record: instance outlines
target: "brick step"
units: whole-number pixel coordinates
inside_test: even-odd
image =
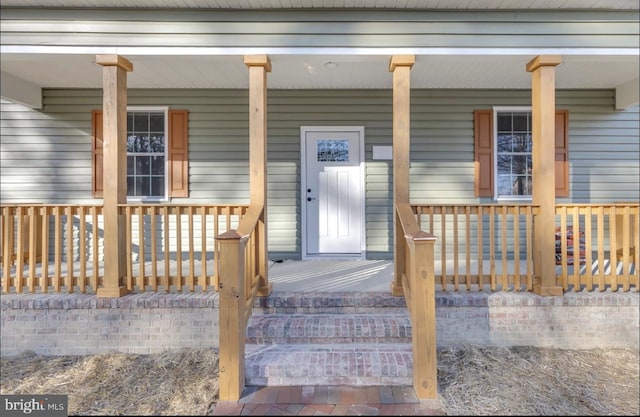
[[[407,311],[403,313],[392,313],[382,314],[378,313],[362,314],[267,314],[252,316],[248,321],[246,342],[254,344],[334,344],[357,343],[411,343],[411,326]]]
[[[360,386],[383,385],[412,385],[412,351],[411,344],[395,344],[305,345],[256,345],[248,344],[246,348],[245,371],[245,385],[267,386],[312,385],[341,385]]]
[[[392,296],[389,291],[373,292],[300,292],[273,291],[268,297],[257,297],[253,309],[253,314],[309,314],[358,313],[393,312],[406,312],[407,308],[404,297]]]

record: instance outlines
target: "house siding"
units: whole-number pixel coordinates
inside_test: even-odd
[[[252,11],[228,10],[121,10],[38,9],[2,8],[2,45],[41,45],[44,36],[50,46],[73,46],[186,47],[287,47],[291,48],[344,47],[356,48],[433,47],[500,48],[506,47],[537,48],[583,48],[587,46],[605,48],[638,48],[640,30],[637,23],[640,14],[636,11],[615,12],[589,11],[439,11],[411,10],[401,11],[379,10],[259,10]]]
[[[366,248],[369,258],[390,258],[392,254],[392,161],[372,160],[372,146],[392,144],[392,94],[390,90],[268,90],[268,228],[269,248],[273,257],[298,258],[301,250],[300,221],[300,125],[365,126]],[[44,108],[40,112],[4,101],[0,105],[1,148],[0,157],[0,200],[5,204],[33,202],[42,203],[96,203],[91,197],[91,111],[102,107],[101,90],[45,89],[43,98]],[[417,204],[474,204],[492,202],[474,197],[473,110],[495,106],[528,106],[531,101],[530,90],[411,90],[411,201]],[[189,111],[189,198],[172,200],[179,203],[248,204],[248,92],[244,90],[133,90],[128,92],[130,106],[168,106]],[[614,110],[614,90],[559,90],[556,107],[569,110],[570,196],[557,201],[601,203],[639,200],[640,112],[638,106],[620,111]]]

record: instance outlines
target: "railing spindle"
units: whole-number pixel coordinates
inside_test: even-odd
[[[169,292],[171,283],[170,282],[170,249],[169,245],[170,241],[169,213],[168,214],[169,208],[165,206],[161,207],[162,219],[162,227],[165,232],[161,234],[162,238],[164,265],[164,272],[162,282],[163,287],[165,292]]]
[[[3,226],[2,233],[3,255],[3,289],[4,293],[9,293],[11,286],[12,288],[11,275],[11,267],[14,262],[13,258],[14,254],[14,237],[15,222],[14,224],[15,217],[12,213],[12,209],[9,207],[3,207],[2,210]]]
[[[150,207],[151,230],[150,229],[151,239],[151,284],[154,292],[158,292],[158,285],[157,262],[157,229],[156,206]]]
[[[125,206],[125,223],[126,245],[126,287],[128,291],[132,291],[134,286],[133,279],[133,255],[134,253],[132,245],[133,236],[132,233],[132,219],[133,215],[132,210],[133,210],[132,206]]]
[[[78,206],[79,226],[79,246],[80,268],[79,276],[78,281],[79,289],[81,293],[86,293],[86,229],[85,206]]]
[[[581,264],[580,235],[580,221],[579,208],[575,205],[572,210],[573,228],[572,232],[573,234],[572,244],[573,248],[573,287],[574,292],[581,290],[580,273]]]
[[[514,251],[514,291],[520,291],[521,287],[520,262],[520,225],[519,220],[520,214],[520,210],[518,206],[513,206],[513,237],[514,245],[513,243]]]
[[[24,229],[23,206],[18,206],[16,215],[17,219],[17,228],[16,261],[16,277],[15,284],[17,292],[21,294],[23,291],[24,281],[23,277],[24,255],[24,244],[23,239],[24,233]]]
[[[194,213],[193,206],[189,206],[188,211],[188,223],[189,245],[189,273],[187,279],[187,284],[192,292],[195,290],[195,281],[194,276],[195,272],[195,253],[194,246],[195,242],[194,231],[194,225],[193,221],[194,217]]]
[[[42,220],[41,229],[41,267],[40,286],[42,293],[48,293],[49,272],[48,270],[49,266],[48,261],[49,263],[49,209],[46,205],[41,208],[41,216]]]
[[[65,285],[68,293],[74,293],[74,282],[73,265],[74,267],[73,250],[73,207],[71,206],[66,206],[67,228],[67,240],[66,238],[67,246],[67,273],[65,281]]]
[[[617,210],[615,206],[610,206],[608,211],[609,215],[609,230],[610,234],[609,239],[610,249],[609,253],[610,263],[611,291],[615,292],[618,290],[617,271],[617,239],[616,228],[617,230],[616,221],[616,214]]]

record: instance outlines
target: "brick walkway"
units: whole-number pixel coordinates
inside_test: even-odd
[[[442,409],[438,400],[418,400],[412,387],[408,386],[323,386],[272,386],[264,387],[248,386],[239,401],[226,401],[217,403],[208,415],[255,415],[264,416],[275,415],[279,416],[298,415],[417,415],[423,416],[434,415],[446,415]]]

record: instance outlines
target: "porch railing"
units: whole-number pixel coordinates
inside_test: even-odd
[[[102,205],[2,205],[0,227],[2,288],[3,292],[93,292],[102,285],[104,266]],[[219,249],[214,237],[236,226],[248,208],[244,205],[206,205],[126,204],[119,207],[126,224],[127,246],[126,273],[121,284],[131,291],[168,291],[172,289],[194,291],[198,287],[203,291],[218,288]]]
[[[19,205],[0,205],[0,273],[2,277],[2,292],[93,292],[102,285],[104,259],[102,250],[103,236],[102,207],[98,205]],[[436,286],[445,290],[512,290],[531,291],[533,287],[533,219],[538,207],[530,205],[412,205],[420,228],[438,237],[434,247]],[[126,204],[119,208],[126,221],[128,253],[126,272],[122,284],[132,291],[202,290],[217,289],[219,249],[214,237],[236,227],[248,208],[243,205],[205,205]],[[639,285],[637,262],[640,248],[638,231],[639,205],[633,202],[609,204],[564,204],[556,206],[556,281],[565,290],[628,290]]]
[[[403,259],[399,259],[395,270],[401,275],[403,293],[408,307],[412,330],[413,372],[413,385],[419,399],[435,399],[437,395],[437,377],[435,300],[434,245],[436,239],[433,235],[421,230],[414,213],[409,204],[398,203],[396,207],[396,244],[403,245],[398,253],[403,254]]]
[[[444,290],[499,290],[532,291],[534,279],[533,260],[533,226],[538,207],[531,205],[488,204],[490,205],[412,205],[413,211],[417,217],[420,228],[438,237],[435,247],[435,275],[438,288]],[[587,204],[556,205],[556,283],[565,290],[603,291],[607,289],[629,291],[630,286],[638,288],[638,230],[639,206],[637,202],[599,205]]]

